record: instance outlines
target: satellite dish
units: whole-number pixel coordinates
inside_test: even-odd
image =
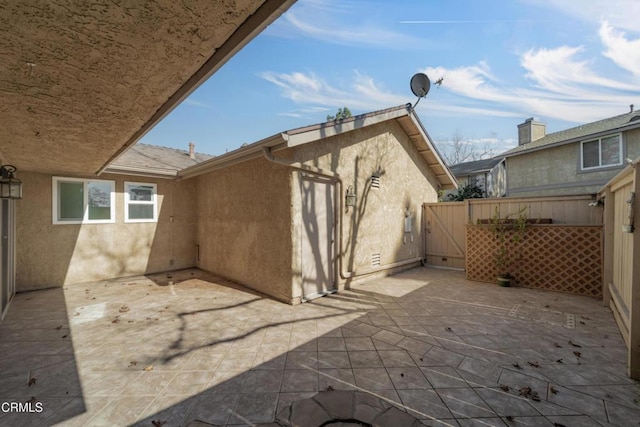
[[[421,98],[426,96],[430,89],[430,81],[427,75],[423,73],[417,73],[411,78],[410,85],[412,91],[414,95],[418,97],[418,99],[413,107],[415,107],[418,103]]]

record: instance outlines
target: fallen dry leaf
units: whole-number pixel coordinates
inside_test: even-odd
[[[518,363],[515,363],[511,365],[516,368],[521,370],[522,368]]]
[[[581,353],[577,351],[574,351],[573,354],[578,358],[582,357],[581,356]]]
[[[329,384],[326,388],[327,391],[334,391],[334,388],[330,385]]]
[[[60,330],[62,327],[62,325],[60,325],[55,328],[56,330]]]
[[[558,390],[553,386],[550,387],[550,392],[554,394],[557,394],[558,392]]]
[[[120,307],[119,312],[122,313],[128,312],[131,309],[127,306],[129,305],[124,305]]]
[[[29,376],[27,386],[30,387],[36,384],[37,378],[33,377],[31,371],[29,371]]]
[[[540,367],[538,363],[539,362],[528,362],[530,361],[526,362],[531,366],[537,368],[539,368]]]
[[[152,420],[152,424],[156,427],[160,427],[167,423],[165,422],[167,421],[156,420]]]
[[[563,359],[561,358],[557,360],[556,361],[556,362],[562,364],[563,363]]]
[[[508,385],[500,384],[499,386],[502,390],[506,392],[507,391],[509,391],[510,387]]]
[[[143,369],[143,371],[151,371],[153,370],[153,366],[151,365],[147,365],[149,366],[145,366]]]
[[[567,342],[574,347],[580,348],[583,346],[574,343],[570,340]]]
[[[130,365],[128,366],[135,366],[137,365],[137,361],[130,361]]]
[[[519,395],[527,397],[531,394],[531,388],[527,386],[526,386],[519,389]]]

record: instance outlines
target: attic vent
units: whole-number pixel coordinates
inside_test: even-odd
[[[376,267],[381,266],[381,254],[379,253],[373,253],[371,256],[371,267]]]
[[[371,188],[375,189],[379,189],[380,187],[380,176],[375,174],[371,176]]]

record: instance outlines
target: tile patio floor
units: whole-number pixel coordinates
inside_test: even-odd
[[[97,282],[17,295],[4,322],[0,326],[0,403],[38,401],[44,406],[41,413],[0,412],[0,426],[63,425],[120,426],[187,425],[194,420],[223,425],[249,425],[273,422],[277,414],[292,402],[308,398],[323,390],[360,390],[382,399],[432,426],[554,426],[640,426],[640,386],[625,375],[626,350],[611,313],[596,299],[465,281],[463,272],[419,268],[357,286],[350,290],[295,307],[278,303],[196,269],[177,273]]]

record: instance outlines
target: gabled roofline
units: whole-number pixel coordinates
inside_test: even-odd
[[[507,152],[500,154],[506,158],[518,156],[519,155],[533,152],[564,145],[587,140],[626,131],[632,130],[640,127],[640,120],[637,120],[628,124],[607,130],[576,137],[536,147],[525,149],[512,153]]]
[[[341,134],[387,121],[409,117],[425,146],[423,150],[417,148],[420,153],[430,151],[434,153],[435,163],[427,163],[431,167],[439,165],[445,173],[435,174],[442,188],[449,184],[457,188],[457,182],[442,159],[441,155],[431,140],[419,119],[410,104],[399,106],[355,116],[347,119],[337,120],[297,128],[273,135],[264,139],[184,169],[178,172],[179,178],[186,179],[224,168],[263,156],[263,148],[268,148],[273,152],[302,145],[325,138]]]
[[[453,185],[454,189],[458,189],[458,184],[457,180],[451,172],[448,167],[444,161],[442,156],[437,148],[433,143],[429,135],[416,113],[411,104],[407,104],[409,115],[416,126],[427,146],[429,150],[433,152],[436,159],[438,165],[441,166],[445,173],[446,178],[450,181],[451,185]],[[435,165],[433,164],[429,164],[430,167]],[[436,176],[440,180],[440,176]]]
[[[165,169],[141,166],[140,167],[132,166],[126,166],[122,165],[116,166],[111,165],[105,169],[103,173],[114,174],[131,175],[157,178],[172,179],[176,179],[178,171],[175,169]]]

